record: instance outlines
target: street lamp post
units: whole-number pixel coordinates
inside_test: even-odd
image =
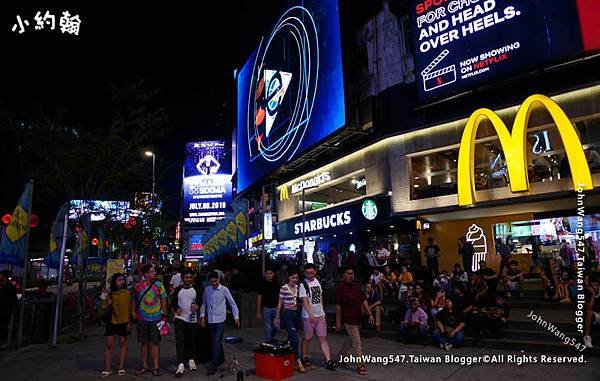
[[[155,191],[155,154],[151,151],[145,151],[145,155],[149,157],[152,157],[152,197],[154,197]]]
[[[305,231],[305,191],[308,190],[318,188],[318,186],[311,186],[309,187],[303,187],[302,190],[302,260],[303,263],[306,256],[305,237],[306,236]]]

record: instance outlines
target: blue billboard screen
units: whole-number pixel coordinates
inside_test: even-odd
[[[93,200],[70,200],[69,215],[69,219],[73,220],[77,220],[84,214],[90,214],[91,221],[98,221],[109,220],[117,222],[126,222],[129,217],[130,211],[130,202],[126,201],[115,201]]]
[[[263,36],[258,46],[238,74],[238,123],[237,137],[238,191],[242,191],[254,183],[314,146],[345,125],[344,85],[343,81],[338,4],[336,0],[296,0],[289,2],[269,32]]]
[[[198,175],[221,174],[232,174],[231,155],[231,147],[227,145],[224,141],[204,141],[202,142],[194,142],[186,144],[186,155],[184,165],[184,177],[189,177]]]
[[[481,85],[513,76],[537,67],[541,67],[583,52],[583,48],[575,0],[548,1],[544,0],[412,0],[410,11],[414,46],[415,68],[420,100],[424,102],[466,91]]]
[[[231,169],[231,146],[222,141],[204,141],[202,142],[194,142],[186,144],[186,157],[184,165],[183,194],[183,214],[184,220],[190,226],[205,227],[213,225],[217,221],[225,218],[225,210],[231,206],[232,196]]]

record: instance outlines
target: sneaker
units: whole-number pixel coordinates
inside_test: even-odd
[[[452,349],[452,344],[448,343],[449,344],[446,344],[444,349],[447,351],[453,350]]]
[[[185,367],[183,363],[180,363],[177,368],[175,375],[175,377],[180,377],[184,374],[185,370]]]
[[[583,341],[584,345],[588,348],[593,348],[592,341],[591,342],[591,337],[589,335],[585,335],[584,337],[583,335]]]
[[[439,344],[440,348],[441,349],[446,350],[446,345],[442,343]]]
[[[326,364],[326,369],[333,371],[338,367],[338,364],[331,360],[328,360]]]
[[[189,365],[189,369],[190,371],[194,371],[197,370],[197,366],[194,360],[192,359],[190,359],[188,365]]]

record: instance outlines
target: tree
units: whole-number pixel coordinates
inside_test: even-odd
[[[132,200],[135,192],[150,188],[149,163],[141,154],[146,147],[158,147],[160,142],[172,129],[165,110],[161,105],[158,90],[148,90],[143,80],[135,83],[109,83],[110,104],[108,112],[100,110],[97,117],[102,121],[95,126],[83,125],[65,107],[48,111],[43,105],[35,104],[26,112],[16,117],[0,108],[0,126],[11,145],[13,158],[13,176],[17,177],[12,183],[23,183],[31,178],[35,180],[34,206],[50,220],[59,204],[71,199],[113,199]],[[167,162],[157,160],[157,171],[167,169]]]

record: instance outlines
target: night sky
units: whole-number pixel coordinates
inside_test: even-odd
[[[2,51],[0,97],[12,113],[28,110],[33,102],[39,102],[48,110],[66,106],[82,126],[96,126],[106,120],[108,112],[108,82],[125,80],[133,82],[146,78],[150,88],[158,88],[174,129],[172,136],[159,147],[153,147],[158,160],[164,160],[175,167],[166,179],[157,179],[174,200],[178,200],[185,142],[197,140],[230,139],[235,118],[231,115],[235,91],[233,72],[236,67],[240,67],[255,47],[261,35],[280,11],[283,1],[266,1],[239,0],[210,2],[180,2],[176,5],[172,2],[94,2],[94,6],[82,1],[4,2],[0,6],[0,44]],[[58,24],[60,16],[66,9],[73,15],[79,14],[82,20],[79,37],[61,33]],[[34,16],[38,10],[43,14],[48,10],[56,16],[56,30],[35,30]],[[17,23],[17,14],[30,21],[29,26],[23,34],[11,31],[12,26]],[[2,200],[16,200],[22,189],[4,189]]]

